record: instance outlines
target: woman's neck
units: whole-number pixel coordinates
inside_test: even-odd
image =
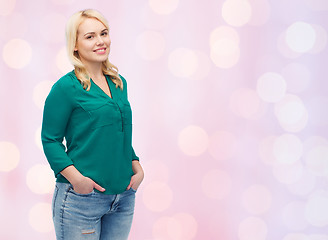
[[[87,64],[84,63],[84,65],[87,71],[92,79],[101,79],[103,77],[102,64],[103,63]]]

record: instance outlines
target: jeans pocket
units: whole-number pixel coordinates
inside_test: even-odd
[[[73,187],[69,187],[71,188],[68,190],[68,192],[77,196],[85,197],[92,196],[95,192],[93,189],[90,193],[84,194],[78,193],[75,191],[74,191]]]

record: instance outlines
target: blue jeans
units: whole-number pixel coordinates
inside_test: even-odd
[[[83,239],[90,240],[124,240],[128,239],[134,213],[135,197],[135,190],[131,189],[120,194],[112,195],[107,195],[100,193],[94,191],[88,194],[79,194],[74,191],[71,184],[57,182],[56,185],[52,203],[53,214],[53,218],[57,240],[79,240]]]

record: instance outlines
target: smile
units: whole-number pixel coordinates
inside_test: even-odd
[[[106,52],[106,48],[102,48],[94,50],[94,52],[98,53],[102,54],[100,53],[105,53]]]

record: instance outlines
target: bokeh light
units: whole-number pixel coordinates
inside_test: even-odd
[[[296,22],[289,26],[286,32],[286,42],[290,49],[298,53],[304,53],[308,51],[313,48],[314,45],[316,40],[316,33],[314,29],[310,24],[303,22]]]
[[[327,203],[328,199],[328,192],[324,190],[317,190],[319,191],[312,193],[306,204],[305,211],[305,215],[306,219],[312,226],[321,227],[327,227],[328,223],[328,207]]]
[[[204,152],[205,152],[208,147],[209,139],[208,135],[205,131],[205,130],[198,126],[192,125],[190,125],[185,128],[179,133],[178,142],[178,144],[181,150],[186,154],[192,156],[196,156],[200,155]]]
[[[7,172],[11,171],[17,167],[20,161],[20,152],[18,147],[13,143],[4,141],[0,141],[0,172]]]
[[[327,33],[326,29],[319,25],[312,24],[311,26],[312,26],[315,31],[316,39],[314,45],[310,51],[308,52],[314,54],[319,53],[325,49],[327,45],[328,36]]]
[[[299,162],[295,162],[297,163],[286,165],[277,165],[273,167],[273,174],[276,179],[280,182],[286,184],[291,184],[295,183],[300,180],[304,171],[304,166]]]
[[[283,164],[292,164],[298,161],[301,157],[303,153],[303,148],[301,140],[296,136],[291,134],[285,134],[276,138],[274,143],[273,150],[274,155],[277,160],[278,163]]]
[[[276,73],[272,72],[268,72],[260,76],[257,82],[257,92],[262,100],[270,103],[274,103],[280,101],[285,95],[287,86],[286,85],[285,79],[280,75]]]
[[[222,38],[218,40],[212,45],[211,46],[211,55],[210,55],[212,60],[217,67],[224,68],[230,68],[234,66],[234,65],[238,63],[240,56],[240,51],[238,43],[228,38]]]
[[[53,178],[53,173],[50,168],[48,164],[36,164],[29,169],[27,173],[26,180],[27,185],[31,191],[37,194],[43,194],[52,193],[54,189]]]
[[[284,224],[289,230],[294,231],[301,231],[305,229],[308,225],[308,223],[305,218],[305,203],[300,201],[293,201],[295,202],[291,202],[285,206],[282,212],[282,219]]]
[[[29,222],[33,229],[38,232],[45,233],[49,232],[53,230],[52,213],[51,208],[51,204],[42,202],[36,204],[30,209],[29,214]]]
[[[251,7],[252,11],[251,17],[248,23],[248,24],[257,26],[260,25],[264,25],[268,20],[270,16],[271,10],[271,8],[269,2],[266,0],[250,0],[249,3]]]
[[[25,67],[26,65],[30,63],[32,55],[32,49],[29,43],[22,39],[18,39],[16,38],[7,42],[3,49],[2,57],[3,57],[4,62],[10,67],[16,69],[21,69]]]
[[[222,16],[225,21],[230,25],[239,27],[244,25],[250,20],[252,13],[252,9],[250,3],[246,0],[227,0],[223,3],[222,10]]]

